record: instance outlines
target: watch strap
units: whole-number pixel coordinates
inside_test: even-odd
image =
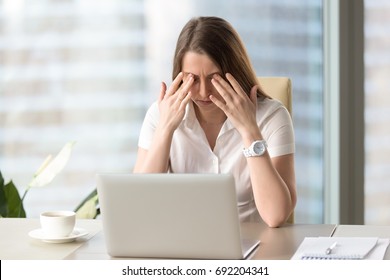
[[[244,148],[242,152],[245,157],[252,157],[261,156],[264,154],[268,147],[267,142],[264,140],[255,140],[248,148]],[[264,148],[262,152],[260,153],[256,153],[254,150],[254,146],[260,142],[263,146]]]

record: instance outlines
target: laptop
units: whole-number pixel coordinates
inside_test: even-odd
[[[105,241],[108,254],[113,257],[150,258],[199,259],[245,259],[259,244],[260,240],[241,240],[241,236],[234,179],[231,174],[97,174],[97,187]]]

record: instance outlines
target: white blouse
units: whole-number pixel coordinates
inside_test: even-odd
[[[187,105],[184,119],[174,133],[170,153],[170,171],[176,173],[232,173],[235,179],[239,213],[241,221],[258,221],[260,218],[254,200],[247,161],[242,152],[244,147],[242,141],[241,136],[228,119],[225,121],[217,138],[214,150],[211,149],[204,133],[196,117],[192,102]],[[292,121],[289,112],[279,101],[266,98],[259,98],[257,110],[257,122],[262,135],[267,142],[270,157],[277,157],[295,152],[294,135]],[[142,148],[148,150],[152,143],[153,136],[159,119],[159,111],[157,101],[148,110],[141,129],[138,146]]]

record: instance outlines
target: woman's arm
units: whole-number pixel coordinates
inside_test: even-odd
[[[164,131],[163,129],[156,129],[153,139],[152,144],[149,150],[138,148],[137,160],[133,172],[136,173],[166,173],[169,168],[169,153],[173,134],[168,131]]]
[[[258,157],[248,157],[247,162],[249,168],[254,197],[259,213],[263,220],[271,227],[276,227],[282,225],[287,219],[294,209],[296,202],[296,192],[294,162],[294,154],[289,154],[271,159],[267,151],[266,153]],[[262,136],[256,122],[257,90],[257,86],[253,87],[249,96],[245,93],[235,79],[230,74],[226,74],[229,84],[217,74],[213,79],[213,84],[224,100],[219,100],[211,95],[210,99],[221,108],[232,122],[241,135],[244,147],[248,148],[254,140],[263,140]]]
[[[162,83],[160,94],[158,99],[159,115],[159,120],[155,131],[153,137],[150,148],[147,150],[139,147],[136,163],[133,172],[136,173],[164,173],[168,171],[169,167],[169,155],[173,134],[177,127],[178,127],[184,116],[186,106],[190,100],[191,96],[189,89],[192,87],[193,79],[191,74],[186,81],[183,81],[183,74],[179,73],[168,90],[166,84]]]
[[[290,154],[270,159],[268,153],[266,153],[259,157],[253,157],[247,158],[255,201],[259,212],[263,220],[271,227],[277,227],[283,224],[291,214],[296,204],[296,191],[294,165],[294,154]]]

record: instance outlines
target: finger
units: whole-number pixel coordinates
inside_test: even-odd
[[[232,88],[223,78],[216,74],[216,75],[213,76],[212,81],[211,79],[213,85],[223,99],[227,102],[232,100],[232,94],[233,89]]]
[[[181,102],[181,101],[185,100],[184,99],[188,94],[188,93],[192,86],[194,81],[194,79],[192,75],[190,75],[186,80],[180,87],[178,91],[177,90],[178,94],[177,101]]]
[[[226,108],[227,108],[226,104],[213,95],[210,95],[209,97],[212,102],[223,111],[225,112],[226,115]]]
[[[185,80],[185,81],[181,86],[181,91],[185,93],[186,95],[192,86],[194,81],[194,78],[192,74]]]
[[[175,94],[181,83],[183,79],[183,74],[184,73],[180,72],[173,81],[167,92],[168,95],[171,95]]]
[[[166,85],[164,82],[162,82],[160,88],[160,94],[159,92],[158,102],[161,102],[163,100],[166,93],[167,86]]]
[[[233,88],[236,93],[242,96],[244,96],[242,95],[249,96],[245,92],[241,86],[237,81],[230,73],[226,73],[226,77],[229,82]]]
[[[192,96],[191,92],[188,92],[188,93],[182,101],[180,105],[179,109],[184,109],[191,99],[191,94]]]

